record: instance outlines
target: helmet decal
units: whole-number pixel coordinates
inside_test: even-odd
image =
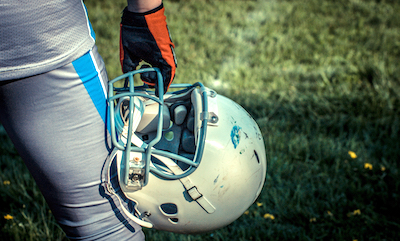
[[[231,140],[233,144],[235,149],[236,149],[240,142],[241,130],[242,128],[240,126],[234,125],[231,131]]]

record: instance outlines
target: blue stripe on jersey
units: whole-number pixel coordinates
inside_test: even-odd
[[[88,22],[90,29],[90,33],[91,37],[95,40],[96,36],[95,38],[95,31],[93,29],[90,21],[88,21]]]
[[[106,99],[100,77],[99,78],[100,73],[98,73],[96,68],[95,63],[91,56],[90,51],[86,53],[86,54],[74,61],[72,63],[78,75],[82,81],[97,110],[102,119],[106,123],[107,104]]]
[[[86,16],[87,22],[89,29],[90,34],[94,41],[95,41],[95,33],[93,29],[90,21],[89,20],[86,6],[82,1],[82,4],[84,8]]]

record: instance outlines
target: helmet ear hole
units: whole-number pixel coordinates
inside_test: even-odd
[[[161,204],[159,208],[160,208],[160,210],[165,216],[169,216],[176,215],[178,213],[178,209],[176,204],[170,203],[165,203]]]
[[[169,218],[169,221],[173,224],[177,224],[179,220],[177,219],[179,218]]]

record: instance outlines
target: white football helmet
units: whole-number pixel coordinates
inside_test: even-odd
[[[199,233],[213,230],[226,226],[242,215],[256,199],[260,193],[264,183],[267,167],[265,147],[259,127],[249,114],[238,104],[199,83],[193,84],[174,84],[169,87],[177,91],[163,93],[161,72],[156,68],[146,68],[125,74],[109,82],[109,106],[112,140],[115,147],[109,158],[110,163],[116,160],[119,184],[125,196],[135,203],[134,213],[130,213],[127,209],[122,208],[128,217],[145,227],[179,233]],[[134,87],[133,75],[155,70],[158,80],[157,95],[144,86]],[[119,88],[114,87],[116,82],[125,79],[125,87]],[[108,180],[109,192],[118,196],[111,187]]]

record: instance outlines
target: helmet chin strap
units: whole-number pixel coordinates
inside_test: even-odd
[[[125,215],[140,225],[147,228],[153,228],[153,224],[151,222],[143,220],[146,215],[141,214],[135,206],[135,210],[139,217],[132,214],[129,210],[125,208],[121,199],[118,194],[115,193],[114,189],[111,184],[110,176],[111,165],[115,158],[119,150],[118,148],[114,148],[112,152],[108,157],[106,162],[108,162],[106,187],[109,193],[117,197],[121,208]],[[214,213],[216,209],[210,202],[206,197],[201,194],[195,185],[190,179],[189,177],[184,177],[179,179],[182,184],[193,201],[196,201],[208,214]],[[174,161],[169,158],[159,155],[153,154],[153,156],[161,161],[176,175],[182,174],[184,172]],[[134,134],[133,133],[131,140],[132,144],[140,147],[147,148],[147,144]],[[119,171],[119,163],[117,163],[118,169]],[[139,205],[134,199],[133,201],[138,205]]]
[[[195,185],[190,179],[187,175],[186,177],[180,178],[179,180],[185,188],[187,192],[192,199],[192,200],[197,202],[206,212],[210,214],[215,212],[216,208],[212,205],[208,199],[200,193]],[[182,174],[183,170],[173,161],[169,158],[163,156],[157,155],[152,155],[157,158],[161,161],[176,175]]]
[[[200,193],[195,185],[190,179],[187,175],[186,177],[180,178],[179,180],[187,191],[187,192],[191,198],[199,204],[206,212],[210,214],[214,212],[216,209],[210,202],[207,198]],[[167,157],[155,154],[151,155],[163,162],[173,174],[178,175],[184,173],[184,172],[174,161]],[[139,147],[147,148],[147,144],[135,135],[133,135],[131,140],[133,144]]]

